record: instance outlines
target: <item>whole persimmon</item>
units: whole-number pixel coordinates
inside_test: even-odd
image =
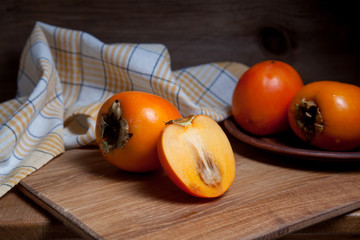
[[[288,119],[287,115],[289,103],[297,91],[303,86],[303,82],[299,74],[293,67],[286,63],[280,61],[268,60],[256,64],[250,67],[240,78],[233,92],[232,105],[232,111],[234,119],[239,126],[246,131],[252,134],[261,136],[275,134],[289,129]]]
[[[225,193],[233,182],[236,174],[236,170],[234,154],[228,138],[216,121],[205,115],[195,115],[168,122],[163,130],[158,142],[158,152],[161,164],[164,170],[172,181],[181,189],[187,193],[196,197],[209,198],[217,197]]]
[[[316,81],[308,84],[298,91],[291,102],[288,114],[289,121],[291,128],[298,137],[307,143],[325,150],[338,151],[344,151],[353,149],[360,146],[360,87],[352,84],[344,83],[333,81]]]
[[[121,169],[132,172],[145,172],[155,170],[161,167],[157,153],[157,142],[162,130],[165,125],[164,123],[172,119],[181,117],[180,113],[175,106],[165,99],[161,97],[149,93],[133,91],[127,91],[116,94],[104,102],[98,113],[96,125],[96,141],[104,158],[112,164]]]

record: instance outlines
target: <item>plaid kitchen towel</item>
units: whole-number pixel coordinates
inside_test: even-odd
[[[18,90],[16,98],[0,104],[0,198],[23,178],[38,169],[50,160],[68,149],[94,144],[95,138],[94,129],[97,112],[102,103],[117,92],[133,90],[148,92],[158,95],[168,100],[176,106],[183,115],[198,114],[205,114],[220,122],[231,114],[231,103],[232,93],[239,77],[248,68],[244,64],[232,62],[212,63],[171,71],[169,51],[161,44],[106,44],[87,33],[49,25],[41,22],[37,22],[22,52],[18,76]]]

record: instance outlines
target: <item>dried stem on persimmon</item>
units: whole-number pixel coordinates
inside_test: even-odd
[[[122,116],[122,112],[119,100],[115,100],[111,106],[108,112],[100,116],[100,136],[102,140],[101,143],[101,147],[104,151],[105,154],[116,148],[123,148],[131,137],[133,135],[129,131],[129,126],[126,120]]]
[[[306,138],[306,140],[310,142],[315,136],[316,135],[322,133],[324,129],[323,120],[320,110],[315,102],[311,100],[307,100],[304,98],[302,98],[299,103],[295,105],[295,114],[296,122],[298,126],[302,131],[304,134]]]

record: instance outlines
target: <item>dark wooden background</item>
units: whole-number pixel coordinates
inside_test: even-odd
[[[0,8],[0,102],[13,98],[16,91],[16,82],[19,58],[23,47],[36,21],[41,21],[51,24],[86,31],[106,43],[130,42],[135,43],[163,43],[168,47],[171,57],[173,70],[214,61],[237,61],[250,65],[266,59],[276,59],[291,63],[299,72],[305,82],[328,79],[359,84],[359,46],[360,40],[356,1],[278,0],[195,0],[191,1],[169,0],[154,0],[150,1],[132,0],[104,0],[100,1],[70,0],[1,0]]]

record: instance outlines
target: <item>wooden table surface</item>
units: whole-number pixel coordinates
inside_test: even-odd
[[[82,239],[77,233],[70,228],[66,226],[46,211],[39,207],[16,188],[0,199],[0,239],[6,240],[21,239]],[[360,236],[360,210],[353,212],[315,225],[304,229],[281,238],[282,240],[311,239],[317,240],[334,239],[358,239]]]
[[[21,192],[17,186],[13,189],[0,200],[0,239],[83,239],[82,235],[78,234],[73,227],[69,227],[69,222],[65,219],[63,223],[52,215],[50,212],[44,211],[48,207],[42,208],[33,201],[34,195],[30,194],[31,198],[23,194],[24,189]],[[347,214],[330,219],[281,237],[280,239],[285,240],[316,239],[320,240],[331,239],[360,239],[360,209]],[[44,176],[54,175],[55,178],[60,173],[64,170],[73,177],[83,168],[77,163],[71,167],[70,162],[76,162],[75,159],[63,159],[56,163],[56,159],[47,165],[48,169],[53,169],[53,173],[47,170],[48,174],[43,176],[47,179],[44,183],[40,170],[36,177],[22,184],[22,188],[28,188],[26,184],[31,186],[43,196],[49,197],[59,191],[64,193],[69,192],[62,183],[58,188],[55,184],[53,190],[49,189],[45,192],[41,191],[41,186],[49,186],[48,182],[55,181]],[[103,181],[104,165],[108,174],[121,176],[121,173],[115,170],[110,170],[108,164],[99,159],[88,161],[89,157],[81,159],[82,164],[88,162],[90,165],[95,164],[100,170],[98,177],[82,173],[80,177],[74,180],[79,184],[77,187],[85,186],[85,182],[91,180],[95,182]],[[73,156],[77,159],[81,154],[81,150],[73,152]],[[311,173],[306,175],[313,177],[317,174],[320,179],[322,174]],[[92,159],[100,154],[94,154],[94,150],[90,150]],[[121,181],[118,183],[111,183],[112,188],[117,188],[115,184],[121,185]],[[181,198],[182,193],[175,191],[174,194]],[[71,214],[72,208],[66,208],[67,214]],[[246,173],[246,165],[242,164],[239,169],[245,168]],[[94,205],[94,201],[88,198],[88,202]],[[242,162],[249,161],[245,159],[241,159]],[[257,168],[263,168],[260,163]],[[93,197],[99,200],[99,195]],[[38,183],[33,186],[34,180]],[[278,177],[277,181],[284,177]],[[72,202],[76,204],[76,198]],[[264,197],[260,194],[259,199]],[[86,153],[89,150],[82,150]],[[276,169],[276,166],[269,167]],[[104,208],[107,203],[104,201]],[[272,238],[261,238],[264,239],[274,239]],[[63,160],[68,163],[63,164]],[[60,170],[57,166],[62,166]],[[254,175],[254,171],[249,174]],[[40,183],[40,188],[36,187]],[[86,194],[83,190],[81,194]],[[119,203],[119,208],[123,205]],[[279,219],[284,218],[279,215]],[[118,181],[112,176],[113,180]],[[90,168],[87,165],[85,169]],[[280,170],[285,174],[284,170]],[[95,173],[91,171],[91,175]],[[131,209],[131,205],[127,204]],[[103,185],[102,189],[106,188]],[[84,202],[83,197],[81,202]],[[251,151],[255,150],[250,148]]]
[[[39,207],[31,201],[16,188],[0,200],[0,239],[6,240],[19,239],[82,239],[77,233],[70,228],[66,226],[50,214]],[[317,239],[321,240],[330,239],[358,239],[360,236],[360,210],[347,214],[312,226],[286,236],[280,239],[286,240],[299,239]]]
[[[0,239],[18,239],[31,237],[31,239],[76,238],[97,238],[104,236],[118,236],[140,238],[153,235],[154,239],[168,235],[168,231],[176,232],[185,230],[193,225],[198,225],[199,236],[204,236],[208,230],[207,226],[217,224],[206,219],[222,219],[228,223],[221,228],[225,240],[243,236],[247,239],[251,236],[258,236],[262,239],[274,239],[278,236],[284,240],[289,239],[360,239],[360,211],[355,208],[360,206],[359,171],[360,167],[359,163],[345,164],[310,160],[306,161],[263,151],[237,140],[225,129],[233,148],[236,160],[237,176],[229,191],[222,197],[214,201],[204,201],[191,197],[180,190],[161,172],[137,175],[119,171],[103,159],[96,147],[71,150],[56,158],[39,170],[21,181],[18,187],[0,199]],[[195,232],[186,235],[196,236]]]
[[[181,68],[214,61],[236,61],[250,65],[266,59],[277,59],[290,63],[298,70],[305,83],[326,79],[359,84],[359,23],[357,19],[355,2],[340,3],[320,0],[312,1],[296,0],[292,1],[276,0],[239,1],[233,0],[155,1],[129,0],[80,1],[62,0],[47,1],[43,0],[29,1],[3,0],[0,4],[0,91],[0,102],[13,98],[16,91],[16,78],[21,52],[36,20],[51,24],[85,31],[97,37],[106,43],[132,42],[137,43],[163,43],[169,48],[173,69]],[[0,239],[77,239],[78,235],[35,204],[15,188],[0,199]],[[310,234],[313,239],[353,239],[360,238],[360,210],[302,230],[283,239],[309,239]]]

